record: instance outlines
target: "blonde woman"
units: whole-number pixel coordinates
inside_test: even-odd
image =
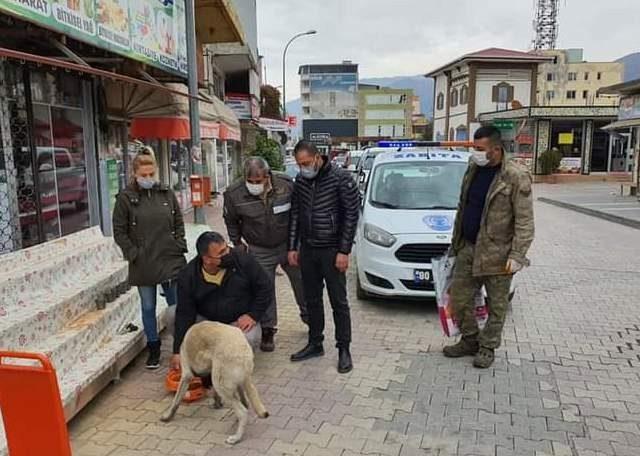
[[[146,147],[133,159],[133,179],[129,186],[118,195],[113,215],[114,238],[129,264],[129,283],[133,286],[137,286],[141,298],[142,318],[149,354],[146,364],[147,369],[157,369],[160,365],[160,341],[157,327],[156,308],[157,286],[161,284],[168,306],[176,305],[177,298],[177,285],[175,280],[178,273],[186,263],[184,255],[187,251],[183,218],[176,198],[172,190],[158,182],[157,177],[158,168],[153,151],[150,147]]]

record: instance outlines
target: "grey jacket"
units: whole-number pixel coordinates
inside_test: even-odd
[[[230,239],[237,246],[243,238],[247,244],[269,248],[285,245],[287,241],[289,220],[291,209],[291,198],[293,190],[293,180],[285,174],[279,173],[271,173],[271,181],[272,189],[264,196],[254,196],[249,193],[245,185],[245,180],[241,179],[233,183],[224,194],[224,219]]]

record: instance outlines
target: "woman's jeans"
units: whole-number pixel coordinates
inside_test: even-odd
[[[159,338],[157,326],[156,306],[157,302],[157,285],[152,286],[139,286],[138,291],[141,299],[142,319],[145,334],[148,342],[157,342]],[[177,282],[174,280],[165,282],[161,284],[166,302],[170,306],[174,306],[177,302]]]

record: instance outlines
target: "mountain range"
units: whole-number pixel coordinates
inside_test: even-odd
[[[624,75],[623,79],[625,82],[636,79],[640,79],[640,52],[637,52],[626,55],[616,61],[624,64]]]

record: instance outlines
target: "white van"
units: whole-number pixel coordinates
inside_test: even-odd
[[[362,212],[356,237],[355,252],[358,298],[364,298],[370,295],[408,297],[435,296],[431,267],[431,259],[442,255],[449,249],[462,180],[468,165],[469,153],[437,149],[409,147],[376,155],[364,191]]]

